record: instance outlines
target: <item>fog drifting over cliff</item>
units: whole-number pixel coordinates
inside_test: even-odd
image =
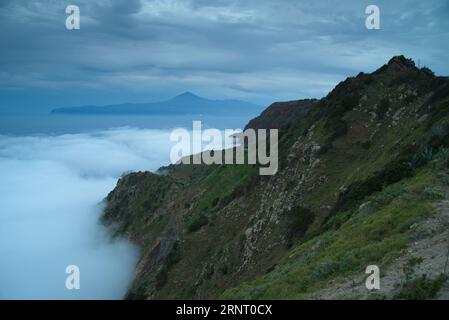
[[[118,178],[124,172],[130,170],[154,170],[169,161],[169,133],[165,131],[123,128],[88,134],[22,137],[0,136],[0,299],[45,299],[49,298],[64,299],[119,299],[123,297],[130,282],[138,256],[138,248],[125,240],[111,240],[107,229],[99,223],[98,219],[102,211],[101,201],[114,187]],[[80,290],[67,290],[65,286],[66,275],[65,270],[68,265],[77,265],[80,269]]]

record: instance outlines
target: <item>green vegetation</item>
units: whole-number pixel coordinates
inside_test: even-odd
[[[300,206],[298,206],[293,208],[289,211],[287,213],[289,221],[289,227],[288,225],[287,235],[289,243],[289,246],[293,245],[293,242],[304,237],[305,234],[309,227],[313,222],[315,218],[315,214],[310,210]]]
[[[282,119],[282,113],[276,113],[276,121],[289,124],[280,128],[279,155],[280,171],[273,177],[259,177],[257,165],[174,165],[161,169],[164,175],[138,173],[125,176],[109,196],[105,217],[117,223],[120,233],[128,235],[142,245],[143,266],[130,292],[130,298],[162,298],[207,299],[219,297],[249,299],[307,298],[334,283],[362,274],[367,265],[375,264],[385,271],[397,257],[402,257],[412,242],[429,236],[418,227],[435,214],[435,203],[447,198],[446,190],[449,185],[449,81],[416,68],[404,58],[398,57],[393,64],[404,63],[400,68],[385,66],[372,74],[361,74],[342,82],[324,98],[316,102],[306,114],[294,119]],[[421,299],[434,296],[444,282],[438,278],[413,278],[415,266],[422,262],[417,258],[411,258],[404,267],[407,280],[397,298]],[[371,294],[369,299],[383,299],[391,296]],[[258,119],[255,123],[265,123],[265,119]]]
[[[389,100],[388,100],[384,98],[380,101],[377,111],[377,116],[378,120],[384,120],[386,116],[387,112],[391,107]]]
[[[447,280],[447,276],[442,274],[434,279],[430,279],[424,274],[422,276],[412,280],[407,281],[401,289],[401,291],[396,295],[395,299],[416,300],[421,300],[434,298],[443,285]]]
[[[406,277],[406,280],[409,281],[413,275],[416,266],[423,262],[423,259],[420,257],[411,257],[404,266],[404,273]]]
[[[387,164],[383,170],[376,173],[365,180],[352,183],[344,192],[340,193],[338,200],[332,210],[332,213],[348,210],[360,203],[361,200],[372,194],[381,190],[385,186],[399,181],[406,177],[409,177],[413,174],[411,169],[401,157],[400,159],[392,161],[391,163]]]
[[[427,185],[435,183],[437,179],[431,169],[423,169],[416,176],[386,187],[382,191],[364,199],[366,204],[350,213],[341,211],[334,219],[342,220],[341,225],[338,229],[327,231],[299,245],[271,272],[252,282],[246,283],[225,292],[222,298],[249,299],[264,299],[299,298],[326,286],[329,279],[337,277],[341,278],[352,273],[362,271],[368,264],[376,264],[382,267],[387,265],[400,254],[413,236],[413,232],[409,227],[414,223],[426,218],[433,212],[431,202],[423,193]]]
[[[210,210],[218,205],[222,208],[237,197],[243,196],[247,190],[251,188],[251,187],[259,177],[256,165],[223,165],[218,167],[213,171],[200,183],[199,188],[205,190],[205,191],[200,200],[196,202],[193,208],[194,211],[205,211]]]
[[[198,230],[203,226],[208,224],[209,223],[209,219],[204,214],[200,214],[196,216],[195,216],[188,221],[187,222],[187,230],[190,232],[194,232]]]

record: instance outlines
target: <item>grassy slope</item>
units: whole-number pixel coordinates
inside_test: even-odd
[[[351,217],[342,224],[340,228],[326,231],[293,248],[286,258],[280,261],[278,266],[270,273],[254,281],[243,284],[224,293],[222,298],[255,299],[303,298],[310,294],[327,285],[328,281],[337,277],[343,278],[354,273],[362,273],[367,265],[376,264],[382,269],[401,253],[416,235],[410,226],[427,217],[433,213],[432,202],[436,199],[434,194],[424,192],[429,185],[436,185],[437,179],[435,171],[428,168],[423,168],[415,176],[389,186],[383,190],[365,199],[365,205],[351,212]],[[345,215],[346,211],[340,214]]]
[[[156,177],[151,174],[141,174],[136,181],[125,177],[123,188],[118,187],[112,194],[107,216],[119,223],[120,228],[144,245],[141,270],[130,292],[134,298],[303,298],[325,286],[330,279],[336,279],[360,272],[368,264],[388,265],[409,243],[414,236],[410,226],[432,214],[432,205],[438,192],[428,187],[440,184],[438,172],[445,170],[446,156],[437,148],[449,145],[448,126],[448,111],[449,85],[447,79],[434,77],[417,69],[393,65],[372,75],[362,74],[341,83],[306,116],[280,130],[281,171],[274,177],[259,178],[256,166],[228,166],[180,165],[167,167],[168,177]],[[291,212],[312,212],[315,218],[305,234],[296,236]],[[166,250],[159,250],[155,259],[154,244],[165,241]],[[310,154],[307,148],[311,143],[321,146],[320,152]],[[431,156],[422,154],[427,149],[433,150]],[[431,130],[441,124],[444,130]],[[291,209],[304,206],[308,211]],[[293,239],[287,239],[286,234],[293,234]],[[138,189],[137,196],[129,191]]]

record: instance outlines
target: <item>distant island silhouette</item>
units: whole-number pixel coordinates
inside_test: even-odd
[[[264,109],[260,106],[252,103],[239,100],[228,99],[224,100],[213,100],[204,98],[189,92],[185,92],[170,99],[165,101],[150,103],[128,103],[100,106],[88,105],[84,106],[57,108],[52,110],[51,113],[68,114],[103,114],[107,115],[116,114],[132,114],[175,115],[204,114],[210,115],[249,114],[256,113]]]

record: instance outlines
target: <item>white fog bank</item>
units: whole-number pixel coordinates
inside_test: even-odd
[[[111,240],[107,230],[98,220],[102,212],[101,201],[114,187],[121,174],[129,170],[155,170],[161,165],[169,163],[170,144],[168,131],[152,130],[141,130],[126,128],[87,134],[75,134],[55,136],[15,137],[0,136],[0,299],[121,299],[130,284],[139,253],[138,248],[126,240]],[[67,265],[77,265],[80,269],[80,290],[68,290],[65,286]]]

